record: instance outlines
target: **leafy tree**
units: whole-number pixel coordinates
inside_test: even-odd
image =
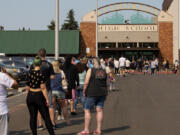
[[[55,21],[53,20],[49,23],[51,24],[47,26],[48,28],[48,30],[55,30]]]
[[[72,8],[68,13],[67,18],[62,26],[62,30],[77,30],[79,28],[78,23],[75,19],[74,15],[74,11]]]

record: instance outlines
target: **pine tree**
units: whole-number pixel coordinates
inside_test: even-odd
[[[55,30],[55,21],[53,20],[49,23],[51,24],[47,26],[48,28],[48,30]]]
[[[74,11],[72,8],[68,13],[67,18],[62,26],[62,30],[77,30],[79,28],[78,23],[75,19],[74,16]]]

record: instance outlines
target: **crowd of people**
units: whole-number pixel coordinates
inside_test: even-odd
[[[73,57],[68,57],[65,59],[55,60],[51,63],[46,60],[46,49],[40,49],[37,55],[34,59],[33,63],[29,69],[26,80],[26,102],[29,113],[29,117],[30,119],[29,124],[31,131],[33,135],[37,135],[37,130],[44,130],[42,118],[43,119],[48,132],[51,135],[55,135],[54,129],[55,131],[58,127],[56,123],[56,112],[58,112],[58,117],[64,118],[66,122],[67,126],[72,124],[70,119],[70,115],[77,115],[77,106],[79,99],[81,100],[83,111],[84,109],[85,121],[85,125],[84,129],[76,134],[81,135],[86,135],[90,133],[89,129],[91,118],[91,110],[96,108],[97,116],[97,127],[92,134],[101,134],[103,115],[104,102],[108,93],[107,84],[109,79],[109,84],[114,81],[114,76],[110,69],[103,69],[98,59],[94,58],[88,59],[77,59]],[[6,96],[6,88],[12,87],[17,88],[18,84],[2,67],[0,74],[0,129],[1,135],[8,135],[8,114]]]
[[[168,74],[168,73],[172,73],[177,74],[178,72],[179,66],[179,62],[176,60],[174,64],[175,65],[170,65],[168,61],[169,60],[164,60],[163,62],[159,62],[158,58],[156,58],[152,60],[144,59],[140,58],[135,60],[131,60],[122,56],[122,57],[118,58],[120,59],[114,58],[115,59],[110,58],[105,60],[101,60],[101,64],[104,65],[106,65],[106,63],[113,68],[114,68],[114,73],[121,76],[125,77],[125,74],[129,74],[130,73],[132,74],[136,72],[144,73],[146,76],[146,74],[150,74],[152,75],[156,73],[161,72]]]
[[[160,65],[158,59],[150,60],[152,61],[140,59],[134,60],[130,60],[122,56],[118,59],[114,58],[102,59],[104,58],[80,58],[68,57],[65,59],[55,60],[51,63],[46,60],[46,50],[44,49],[40,49],[37,55],[34,59],[33,63],[30,68],[27,76],[26,93],[26,101],[29,112],[30,118],[30,128],[33,135],[37,135],[37,130],[44,130],[42,119],[43,118],[47,129],[50,135],[55,135],[54,129],[55,131],[58,127],[56,123],[56,111],[58,114],[58,120],[65,119],[67,126],[72,124],[70,119],[70,115],[78,115],[77,110],[77,105],[79,100],[81,101],[84,112],[84,121],[85,119],[84,129],[76,134],[81,135],[89,135],[90,131],[89,129],[91,118],[91,111],[95,106],[96,111],[96,115],[97,127],[93,132],[94,135],[100,135],[102,127],[104,103],[108,94],[108,90],[110,93],[115,87],[115,75],[119,75],[124,77],[128,74],[135,73],[136,71],[145,73],[145,75],[149,73],[153,74],[160,70]],[[6,100],[6,88],[17,87],[17,82],[3,69],[1,69],[0,76],[0,131],[2,135],[8,135],[8,114]],[[164,60],[163,65],[163,70],[168,73],[169,66],[169,62]],[[179,64],[177,60],[173,67],[173,72],[177,73]]]

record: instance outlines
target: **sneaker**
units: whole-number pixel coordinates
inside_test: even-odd
[[[61,120],[64,120],[64,116],[61,116]]]
[[[42,126],[38,126],[37,129],[39,131],[45,130],[43,129],[45,128],[41,125]]]
[[[61,120],[62,119],[61,115],[58,115],[57,120]]]
[[[55,110],[55,113],[58,113],[58,110]]]

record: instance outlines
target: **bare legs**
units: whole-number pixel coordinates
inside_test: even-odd
[[[74,101],[72,100],[70,100],[70,111],[73,112],[74,110]]]
[[[85,126],[84,131],[89,133],[89,128],[91,119],[91,115],[90,110],[84,110],[85,114]]]
[[[55,120],[54,115],[55,117],[54,112],[54,108],[50,107],[52,108],[49,108],[49,112],[51,121],[54,126],[55,124]]]
[[[96,108],[96,113],[97,127],[96,131],[99,133],[101,133],[102,126],[103,116],[103,109],[99,108]],[[85,124],[84,131],[88,133],[89,133],[89,128],[91,120],[91,114],[90,110],[84,110],[85,114]]]
[[[96,131],[99,133],[101,133],[102,126],[103,116],[103,110],[100,108],[96,108],[97,113],[96,113],[97,127]]]
[[[49,108],[49,112],[51,121],[53,125],[55,125],[54,118],[54,109],[53,108]],[[42,122],[42,117],[39,111],[38,112],[38,126],[42,126],[43,125]]]
[[[64,99],[59,99],[56,101],[60,104],[62,111],[63,115],[68,125],[71,124],[69,118],[69,116],[67,108],[67,104],[66,104]],[[55,109],[56,100],[57,99],[53,98],[53,105]],[[54,121],[54,123],[55,123],[55,122]]]
[[[69,117],[68,109],[67,108],[67,104],[66,104],[64,99],[60,100],[62,99],[58,100],[59,103],[62,109],[62,112],[67,124],[69,124],[67,125],[71,124]]]

